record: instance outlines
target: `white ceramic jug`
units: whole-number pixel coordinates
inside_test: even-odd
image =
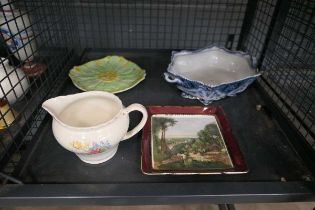
[[[122,104],[121,100],[113,94],[107,92],[97,91],[90,91],[73,95],[61,96],[47,100],[43,103],[42,107],[52,115],[53,119],[52,127],[54,136],[61,145],[68,150],[74,152],[83,161],[87,163],[96,164],[104,162],[108,160],[114,156],[118,148],[119,142],[130,138],[142,129],[147,119],[147,112],[144,106],[140,104],[132,104],[125,109]],[[129,125],[129,113],[133,111],[140,111],[143,116],[141,122],[134,128],[131,131],[127,132]]]
[[[0,66],[0,87],[1,85],[0,92],[0,98],[3,99],[7,100],[11,105],[15,103],[17,99],[21,97],[28,89],[30,85],[28,79],[23,72],[19,68],[15,68],[9,65],[9,63],[8,59],[4,58],[0,58],[1,59]]]
[[[5,39],[6,43],[10,50],[15,56],[18,59],[22,62],[28,62],[33,60],[35,55],[37,51],[36,43],[31,29],[30,28],[31,23],[30,22],[28,14],[24,12],[14,8],[14,5],[7,0],[1,0],[1,5],[7,5],[3,7],[0,16],[0,30],[4,39]]]

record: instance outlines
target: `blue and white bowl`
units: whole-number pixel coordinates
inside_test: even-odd
[[[222,48],[214,47],[193,51],[187,51],[173,52],[171,62],[168,67],[167,71],[164,75],[167,82],[175,83],[179,89],[183,91],[182,96],[186,98],[197,99],[205,105],[207,105],[213,101],[221,99],[227,96],[234,96],[238,93],[244,91],[260,74],[257,69],[255,59],[246,53],[239,51],[232,51]]]

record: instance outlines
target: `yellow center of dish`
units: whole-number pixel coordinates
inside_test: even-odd
[[[107,72],[100,73],[98,77],[100,79],[107,82],[113,81],[117,79],[118,77],[117,72],[113,71],[105,71]]]

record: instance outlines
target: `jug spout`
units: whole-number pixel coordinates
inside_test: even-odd
[[[69,103],[69,101],[66,97],[62,96],[54,98],[52,98],[47,100],[42,104],[42,108],[46,110],[50,115],[56,119],[58,118],[58,116],[65,108]]]

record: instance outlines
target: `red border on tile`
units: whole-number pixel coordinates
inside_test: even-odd
[[[204,107],[200,106],[147,106],[148,115],[148,119],[144,127],[143,132],[141,148],[142,150],[141,164],[142,172],[149,175],[168,174],[180,175],[201,174],[236,174],[247,173],[248,169],[242,154],[238,145],[234,137],[230,126],[221,107],[213,106]],[[151,149],[151,117],[156,114],[180,114],[203,115],[210,115],[215,116],[223,137],[231,159],[233,164],[233,168],[227,169],[200,170],[157,170],[152,168]]]

